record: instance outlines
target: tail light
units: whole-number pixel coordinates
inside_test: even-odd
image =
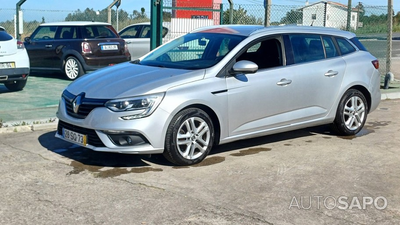
[[[82,42],[81,47],[82,47],[82,51],[84,54],[88,54],[92,53],[92,51],[89,43],[87,42]]]
[[[24,49],[25,48],[23,42],[21,41],[17,41],[17,49]]]
[[[124,47],[125,54],[128,54],[129,52],[129,51],[127,43],[126,44],[125,42]]]
[[[379,60],[375,59],[377,60],[373,60],[372,62],[373,66],[377,69],[379,69]]]

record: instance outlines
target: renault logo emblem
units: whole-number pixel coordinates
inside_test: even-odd
[[[82,93],[80,94],[74,98],[73,102],[72,103],[73,112],[77,114],[79,110],[79,108],[82,102],[81,103],[82,99],[82,98],[84,94],[84,93]]]

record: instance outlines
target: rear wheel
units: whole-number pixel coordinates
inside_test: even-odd
[[[18,91],[23,90],[23,89],[25,86],[27,82],[27,79],[23,80],[15,81],[11,81],[4,83],[7,89],[9,89],[11,91]]]
[[[64,68],[64,72],[66,76],[69,80],[74,80],[80,76],[84,74],[84,72],[81,64],[77,58],[71,56],[66,59]]]
[[[341,100],[338,107],[335,120],[333,125],[336,131],[337,130],[339,134],[344,135],[354,135],[358,133],[363,127],[365,123],[367,118],[368,106],[365,96],[359,91],[354,89],[349,89],[351,90],[346,91]]]
[[[175,164],[180,165],[192,165],[201,162],[208,154],[213,146],[214,138],[214,128],[211,120],[207,113],[200,109],[196,108],[188,108],[178,113],[172,120],[168,128],[166,135],[164,155],[166,159]]]

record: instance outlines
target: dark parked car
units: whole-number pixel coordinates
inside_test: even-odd
[[[86,72],[95,70],[107,66],[131,60],[130,54],[124,40],[120,38],[118,34],[110,24],[97,22],[57,22],[55,23],[46,23],[42,24],[34,31],[30,37],[25,38],[25,44],[30,60],[31,70],[62,71],[68,79],[73,80],[82,75]]]

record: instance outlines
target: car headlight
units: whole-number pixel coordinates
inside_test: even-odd
[[[164,96],[164,93],[156,93],[158,94],[153,94],[135,97],[129,98],[111,100],[105,103],[105,106],[109,109],[115,112],[128,112],[126,111],[132,112],[132,114],[120,117],[125,120],[129,120],[141,118],[148,116],[156,109],[161,102]]]

